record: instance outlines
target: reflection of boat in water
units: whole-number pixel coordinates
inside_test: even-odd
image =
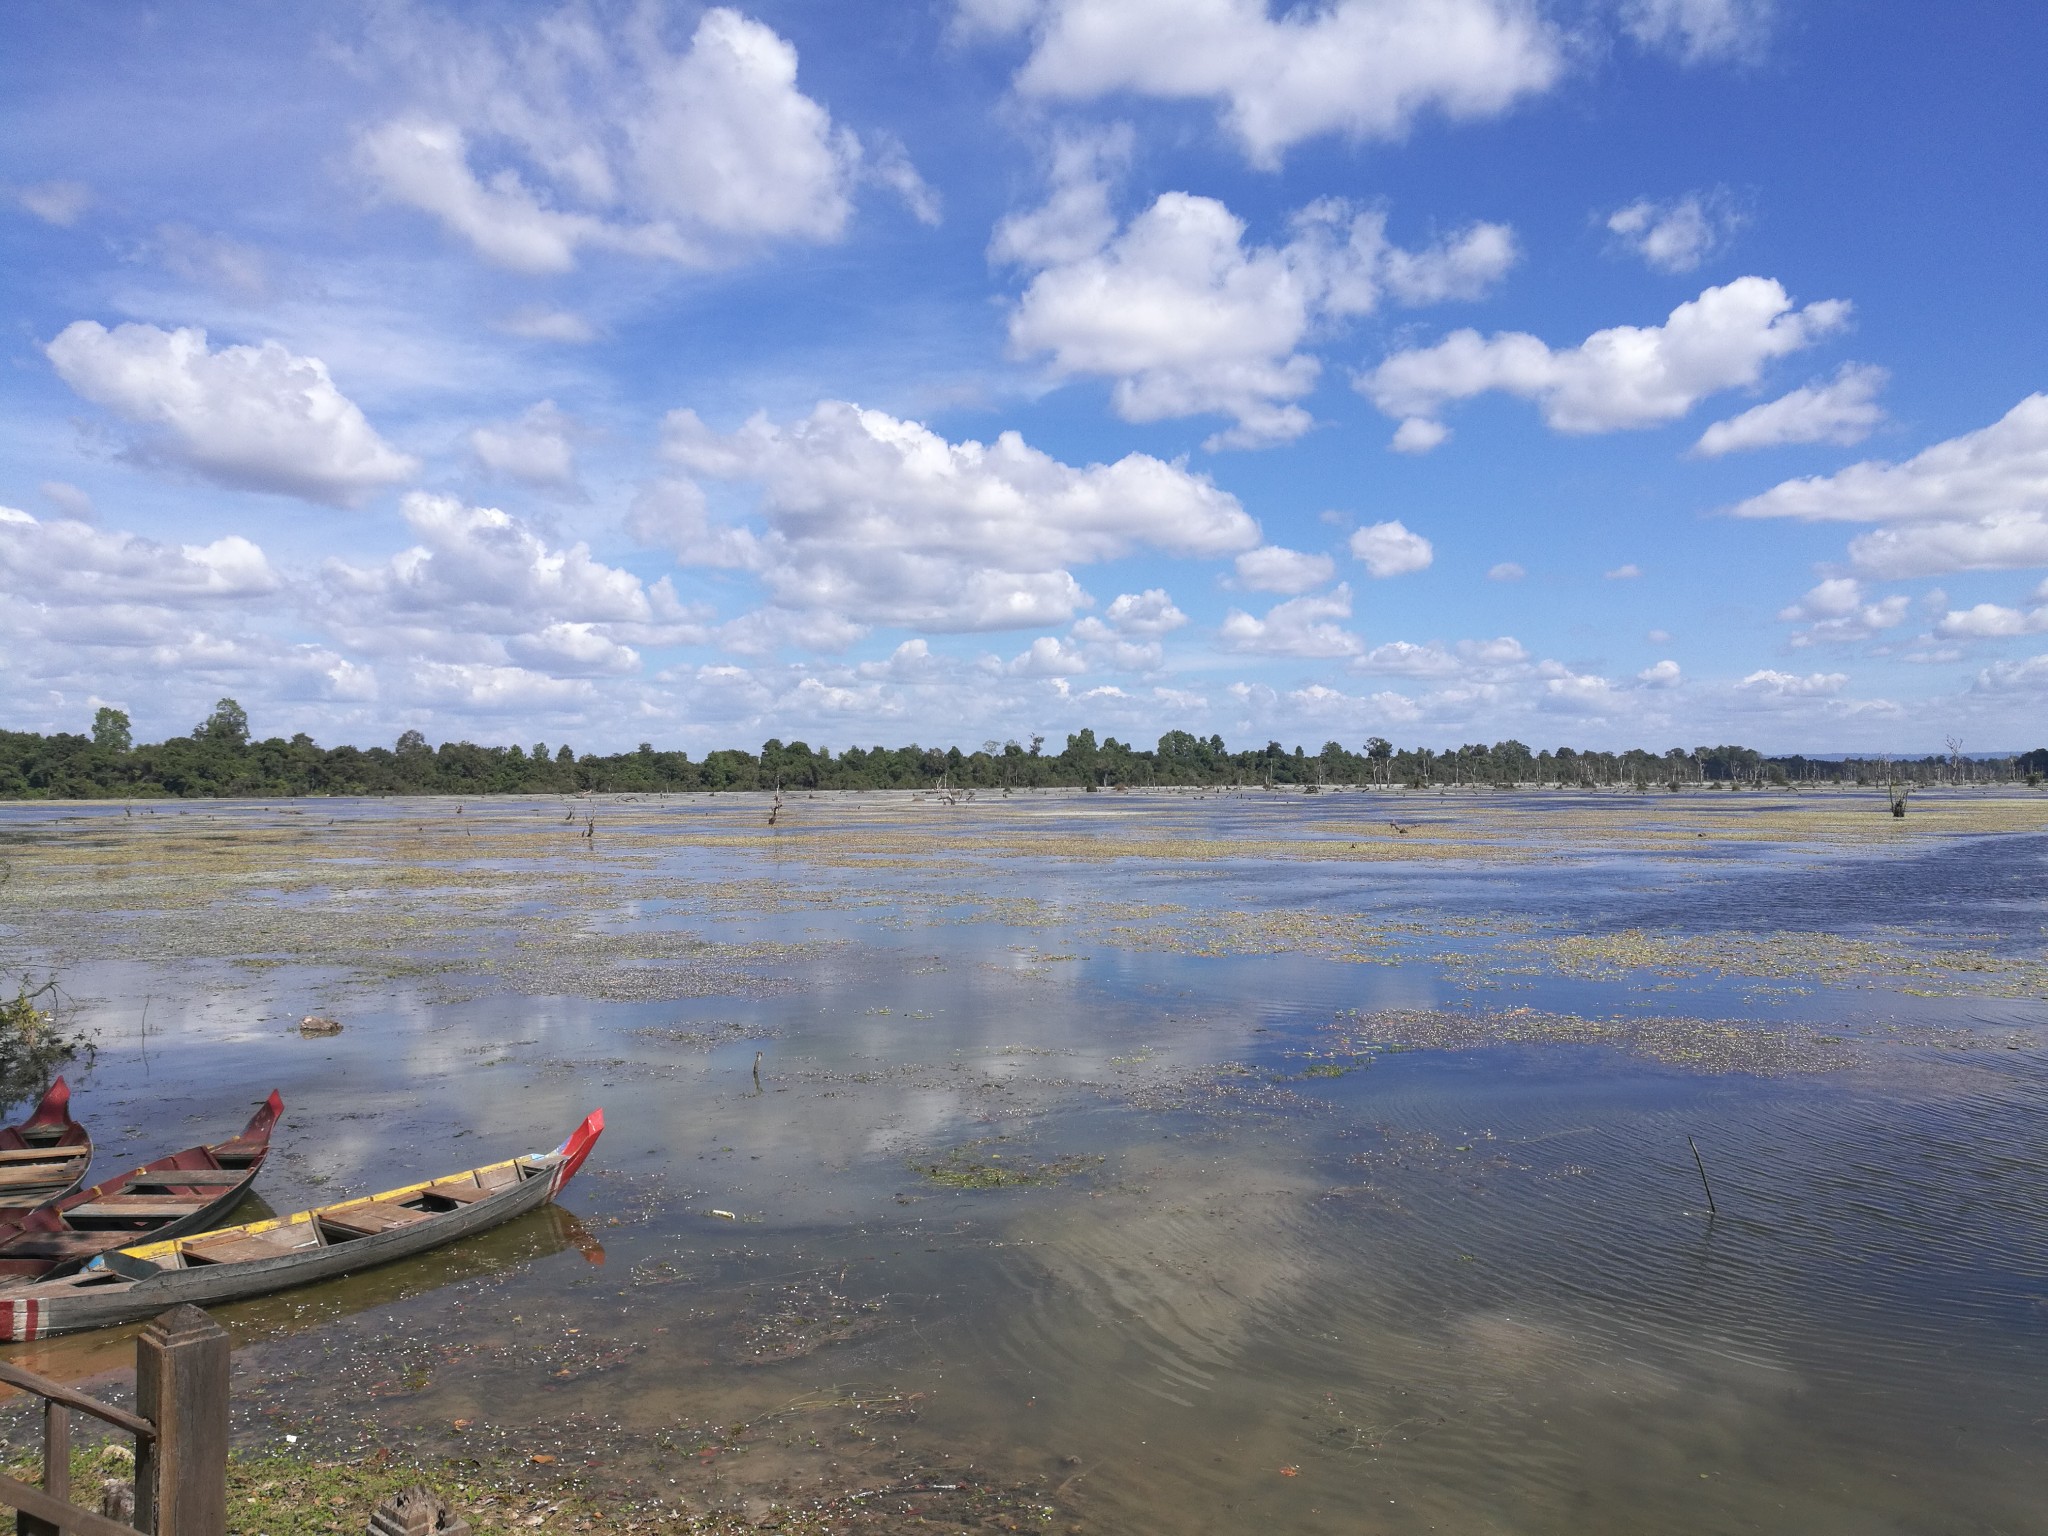
[[[571,1210],[550,1202],[470,1240],[418,1256],[407,1263],[386,1265],[221,1307],[209,1314],[229,1333],[234,1349],[281,1342],[378,1308],[397,1305],[576,1250],[588,1263],[602,1264],[606,1254],[596,1235]],[[135,1323],[0,1348],[0,1358],[70,1385],[133,1370],[133,1337],[146,1323]],[[0,1401],[13,1393],[0,1386]]]
[[[47,1089],[26,1121],[0,1129],[0,1206],[30,1210],[74,1192],[87,1174],[95,1150],[87,1129],[71,1117],[69,1110],[70,1089],[60,1076]]]
[[[270,1138],[284,1105],[275,1090],[237,1136],[222,1142],[191,1147],[34,1209],[0,1209],[0,1341],[29,1336],[12,1330],[22,1311],[16,1301],[30,1285],[66,1274],[124,1244],[201,1230],[229,1214],[245,1195],[268,1155]]]
[[[587,1158],[603,1129],[602,1110],[593,1112],[555,1152],[523,1156],[446,1177],[265,1221],[115,1250],[74,1275],[0,1290],[0,1338],[31,1339],[136,1320],[180,1304],[210,1305],[282,1290],[408,1257],[494,1227],[552,1200]]]

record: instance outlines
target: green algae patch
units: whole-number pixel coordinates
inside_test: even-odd
[[[2033,957],[2001,955],[1977,946],[1930,944],[1908,929],[1888,928],[1858,938],[1827,932],[1787,930],[1686,935],[1653,933],[1638,929],[1527,940],[1503,946],[1511,951],[1540,957],[1559,973],[1592,980],[1620,980],[1638,972],[1677,978],[1697,976],[1807,981],[1831,985],[1890,984],[1923,995],[1972,995],[2023,998],[2048,996],[2048,962]]]
[[[948,1150],[934,1159],[914,1159],[909,1166],[930,1182],[953,1189],[984,1190],[1014,1187],[1050,1187],[1094,1171],[1105,1161],[1101,1156],[1077,1154],[1048,1159],[1040,1158],[1009,1143],[1006,1137],[971,1142]]]
[[[1330,1048],[1337,1057],[1363,1058],[1371,1052],[1398,1049],[1465,1051],[1495,1046],[1603,1046],[1650,1058],[1668,1066],[1709,1075],[1779,1076],[1842,1071],[1858,1064],[1864,1057],[1848,1040],[1804,1026],[1667,1016],[1595,1018],[1523,1007],[1498,1010],[1391,1010],[1340,1015],[1329,1030]]]

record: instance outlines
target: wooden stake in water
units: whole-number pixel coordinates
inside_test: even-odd
[[[764,1051],[757,1050],[753,1064],[753,1079],[756,1093],[762,1092],[761,1073],[761,1067]]]
[[[1689,1133],[1687,1138],[1705,1189],[1710,1215],[1718,1215],[1717,1208],[1701,1155],[1692,1136]]]

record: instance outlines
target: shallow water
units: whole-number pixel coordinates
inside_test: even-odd
[[[504,1475],[575,1477],[684,1507],[768,1505],[952,1477],[1033,1490],[1056,1525],[1109,1530],[2007,1532],[2048,1528],[2048,1206],[2039,1107],[2048,1073],[2048,978],[2039,895],[2048,864],[2048,799],[1926,795],[1896,824],[1875,796],[1386,794],[790,798],[772,830],[757,798],[10,807],[0,814],[0,960],[54,969],[101,1051],[76,1100],[100,1141],[99,1174],[232,1128],[273,1084],[290,1106],[262,1195],[287,1210],[550,1145],[600,1102],[609,1131],[559,1209],[416,1262],[230,1308],[243,1442],[323,1452],[373,1444]],[[16,1349],[11,1357],[81,1379],[118,1367],[129,1346],[118,1333]],[[1062,1159],[1059,1182],[954,1188],[921,1170],[1023,1168]],[[342,1018],[342,1036],[302,1040],[291,1026],[307,1011]],[[1686,1136],[1698,1139],[1719,1209],[1710,1216]]]

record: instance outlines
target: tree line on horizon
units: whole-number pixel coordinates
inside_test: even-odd
[[[1152,786],[1268,786],[1310,789],[1367,786],[1420,788],[1537,785],[1595,788],[1771,787],[1811,784],[2039,783],[2048,772],[2048,747],[2001,758],[1969,758],[1954,747],[1947,756],[1817,759],[1801,755],[1771,756],[1737,745],[1608,752],[1569,748],[1535,751],[1515,739],[1448,749],[1402,748],[1377,735],[1353,748],[1332,739],[1314,754],[1278,743],[1232,752],[1221,738],[1170,730],[1149,750],[1080,729],[1059,752],[1046,752],[1044,738],[986,742],[976,751],[915,745],[827,750],[771,738],[756,752],[721,748],[698,758],[645,743],[623,754],[576,753],[567,743],[490,746],[461,741],[432,746],[418,729],[405,731],[392,747],[319,746],[308,734],[254,740],[245,709],[226,698],[189,735],[136,745],[126,713],[101,707],[88,734],[0,731],[0,799],[180,798],[513,793],[660,793],[765,790],[1124,788]]]

